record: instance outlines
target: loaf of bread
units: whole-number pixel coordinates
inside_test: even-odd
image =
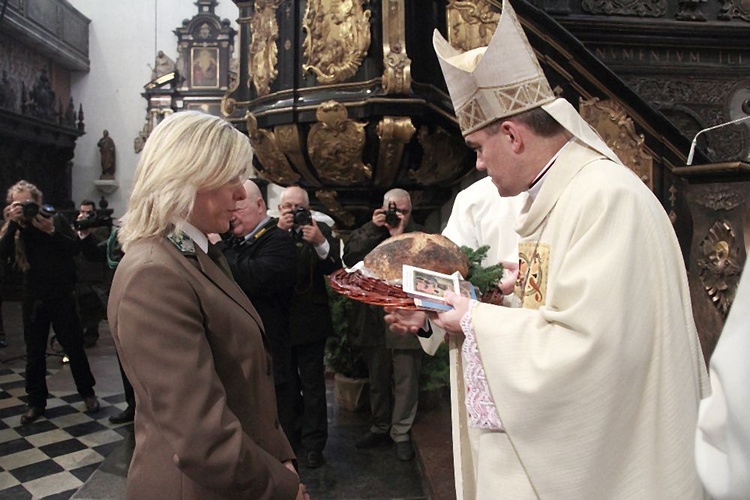
[[[402,266],[406,264],[446,274],[452,274],[457,271],[465,278],[468,272],[468,260],[459,247],[447,238],[439,234],[429,234],[421,232],[411,232],[392,237],[382,242],[364,258],[364,264],[365,272],[370,276],[390,282],[401,282],[402,276]]]

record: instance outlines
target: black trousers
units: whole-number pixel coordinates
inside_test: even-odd
[[[22,305],[23,323],[26,348],[26,390],[29,398],[28,405],[45,409],[48,393],[46,379],[46,352],[49,335],[50,324],[54,330],[58,341],[69,358],[71,371],[79,394],[84,398],[94,395],[95,380],[91,371],[83,345],[73,292],[54,299],[40,299],[24,298]]]
[[[292,346],[292,365],[294,392],[297,402],[297,426],[300,430],[301,444],[308,451],[323,451],[327,442],[328,432],[326,390],[324,364],[325,339],[314,343]]]
[[[134,390],[125,373],[119,358],[119,353],[117,356],[119,368],[121,375],[124,390],[125,400],[129,408],[134,411],[136,407],[136,403],[135,399]]]

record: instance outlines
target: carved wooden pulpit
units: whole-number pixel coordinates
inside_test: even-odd
[[[686,258],[693,310],[706,360],[712,354],[735,296],[737,287],[747,256],[747,250],[750,240],[750,164],[742,162],[730,162],[677,168],[673,172],[679,180],[673,185],[672,194],[678,208],[670,214],[675,222],[681,222],[683,247],[688,249]]]

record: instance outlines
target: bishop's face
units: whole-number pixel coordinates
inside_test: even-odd
[[[490,126],[471,133],[465,137],[466,145],[474,150],[477,156],[476,165],[477,170],[486,171],[501,196],[514,196],[524,191],[528,185],[521,177],[519,165],[513,160],[515,156],[511,147],[512,141],[509,135],[501,129],[497,130],[493,133]]]

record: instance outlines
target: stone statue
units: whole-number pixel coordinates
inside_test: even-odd
[[[176,67],[175,62],[160,50],[157,55],[155,61],[155,65],[152,71],[152,75],[151,77],[152,81],[164,75],[175,71]]]
[[[113,140],[109,135],[108,131],[104,129],[102,138],[98,141],[97,146],[99,147],[101,158],[101,168],[102,170],[100,179],[114,179],[116,169],[115,144]]]

